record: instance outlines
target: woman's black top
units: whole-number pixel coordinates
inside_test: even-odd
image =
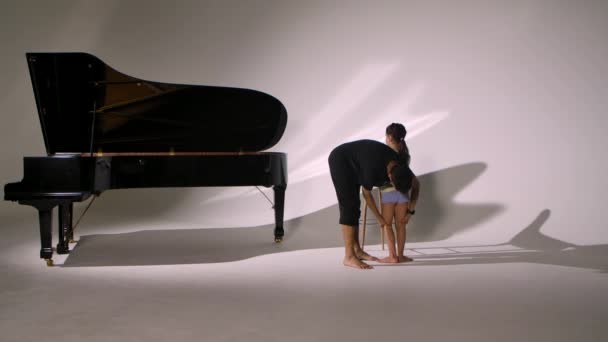
[[[398,160],[398,154],[388,146],[377,141],[371,140],[358,140],[343,144],[335,148],[331,153],[337,155],[343,164],[342,167],[348,166],[354,173],[357,177],[358,183],[369,191],[375,186],[380,186],[389,182],[386,167],[391,160]]]

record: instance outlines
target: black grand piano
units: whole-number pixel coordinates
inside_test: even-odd
[[[69,253],[69,242],[73,237],[73,204],[111,189],[173,187],[231,186],[272,186],[274,191],[275,241],[280,242],[283,236],[284,195],[287,183],[286,153],[259,152],[270,148],[280,140],[286,127],[287,117],[286,109],[279,100],[263,92],[237,88],[185,85],[153,82],[135,78],[116,71],[94,56],[83,53],[26,53],[27,60],[46,148],[47,156],[24,157],[24,176],[22,181],[4,185],[5,199],[34,207],[39,211],[41,245],[40,256],[52,266],[52,209],[58,206],[58,243],[56,249],[59,254]]]

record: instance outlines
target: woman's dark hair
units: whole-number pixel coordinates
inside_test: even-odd
[[[395,189],[403,194],[408,194],[411,187],[414,175],[408,165],[401,162],[391,169],[391,176]]]
[[[386,134],[390,136],[392,139],[398,143],[398,151],[399,159],[409,165],[411,157],[410,158],[409,150],[404,140],[407,133],[405,128],[402,124],[398,123],[391,123],[386,129]]]

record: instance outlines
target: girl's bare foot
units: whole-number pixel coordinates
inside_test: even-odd
[[[350,257],[345,257],[343,263],[346,266],[361,269],[372,269],[373,267],[361,261],[361,260],[354,256]]]
[[[379,262],[384,263],[398,263],[399,261],[400,260],[396,257],[387,256],[387,257],[379,259]]]
[[[414,260],[414,259],[411,258],[406,256],[399,256],[399,262],[403,263],[406,262],[410,262]]]

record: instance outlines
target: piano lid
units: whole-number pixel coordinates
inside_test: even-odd
[[[270,95],[249,89],[175,84],[146,81],[123,74],[113,69],[94,56],[83,53],[27,53],[26,55],[47,152],[49,155],[57,153],[114,152],[224,152],[261,151],[276,145],[286,128],[287,116],[286,109],[280,101]]]

